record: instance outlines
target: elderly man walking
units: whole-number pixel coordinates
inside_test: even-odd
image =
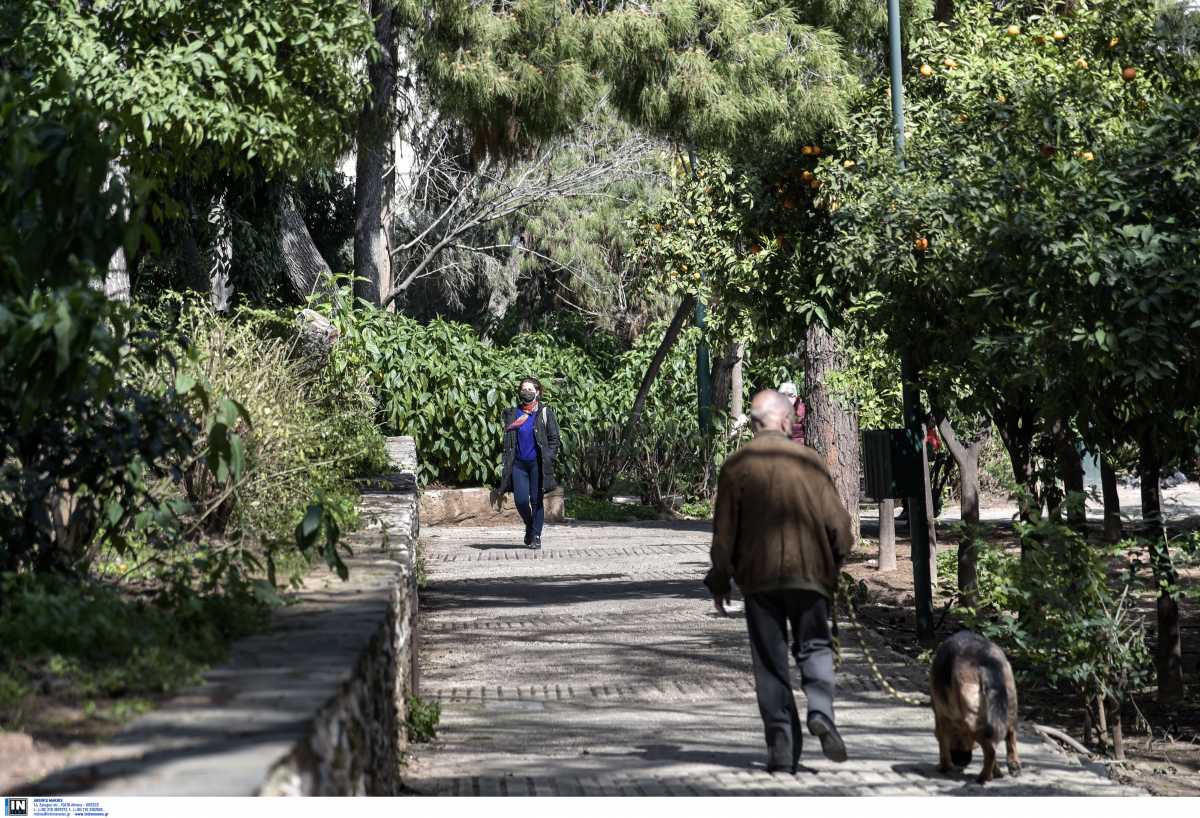
[[[801,754],[802,731],[789,675],[789,643],[801,672],[809,732],[819,738],[824,755],[834,761],[846,761],[846,748],[833,720],[834,662],[829,616],[839,571],[853,544],[850,518],[818,453],[791,442],[792,402],[778,391],[767,390],[753,397],[750,420],[756,437],[724,462],[719,478],[711,553],[712,566],[705,580],[718,611],[724,615],[733,579],[743,593],[758,700],[768,750],[767,771],[796,771]]]

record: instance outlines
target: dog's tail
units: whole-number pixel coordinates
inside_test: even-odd
[[[981,684],[984,698],[986,722],[983,726],[983,735],[990,741],[997,741],[1007,734],[1010,704],[1003,669],[999,662],[986,658],[981,667]]]

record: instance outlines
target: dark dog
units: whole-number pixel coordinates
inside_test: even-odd
[[[945,640],[936,651],[931,670],[931,689],[935,718],[935,732],[939,745],[939,772],[949,772],[952,767],[962,770],[971,762],[973,748],[977,742],[983,749],[983,768],[976,780],[982,785],[1001,774],[997,764],[996,746],[1001,739],[1005,740],[1008,772],[1015,777],[1020,771],[1016,737],[1017,701],[1016,687],[1010,665],[1002,650],[992,642],[970,631],[964,630]]]

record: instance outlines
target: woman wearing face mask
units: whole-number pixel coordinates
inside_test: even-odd
[[[544,518],[543,496],[557,485],[553,475],[553,466],[559,449],[560,435],[558,424],[552,408],[541,403],[542,386],[536,378],[530,377],[521,381],[518,389],[519,401],[517,406],[508,408],[503,412],[504,446],[502,478],[498,493],[512,491],[518,511],[525,523],[524,545],[540,550]]]

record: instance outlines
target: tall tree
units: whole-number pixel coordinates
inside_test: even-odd
[[[806,336],[804,355],[805,364],[807,417],[806,442],[821,454],[837,486],[839,495],[851,515],[853,532],[858,536],[861,468],[861,447],[857,412],[841,403],[833,396],[828,380],[831,374],[845,370],[848,364],[845,353],[834,334],[814,323],[809,329]]]
[[[218,189],[205,201],[183,202],[169,195],[181,181],[200,189],[217,178],[283,180],[314,166],[329,166],[345,148],[363,88],[362,72],[356,63],[372,41],[370,24],[355,0],[129,0],[97,2],[30,0],[6,5],[0,28],[0,51],[16,55],[14,61],[33,78],[35,88],[47,88],[58,71],[75,79],[76,93],[94,106],[119,136],[121,162],[133,176],[154,182],[157,196],[148,203],[161,222],[164,216],[202,224],[222,195]]]
[[[399,29],[395,21],[395,0],[362,0],[364,9],[374,22],[375,45],[368,64],[369,93],[359,116],[356,149],[355,228],[354,236],[355,292],[358,297],[377,305],[392,289],[392,268],[390,250],[391,206],[396,184],[394,140],[396,113],[396,90]]]

